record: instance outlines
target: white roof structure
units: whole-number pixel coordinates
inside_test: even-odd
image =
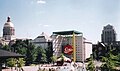
[[[64,61],[70,61],[71,63],[71,59],[65,56],[63,56]],[[62,59],[62,57],[61,57],[57,59],[57,61],[61,61]]]
[[[41,38],[44,38],[46,41],[47,42],[52,40],[48,35],[43,32],[42,31],[42,35],[41,33],[37,38],[33,39],[38,41],[39,40],[42,42]]]
[[[46,38],[44,39],[52,40],[48,35],[43,32],[42,32],[41,36],[44,36]]]
[[[7,19],[7,21],[4,25],[4,27],[14,27],[14,26],[10,19],[10,15]]]

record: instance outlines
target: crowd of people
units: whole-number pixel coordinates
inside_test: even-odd
[[[40,65],[39,70],[37,71],[82,71],[79,69],[82,69],[81,65],[76,63],[64,63],[64,65],[60,66],[53,66],[52,64]]]

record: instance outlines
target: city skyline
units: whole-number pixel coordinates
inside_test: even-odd
[[[117,35],[117,39],[119,40],[120,34],[120,24],[119,26],[120,20],[119,22],[120,14],[120,1],[118,0],[83,0],[85,1],[79,0],[18,0],[10,0],[12,1],[5,0],[1,0],[0,3],[0,10],[1,8],[0,15],[0,35],[2,36],[3,27],[6,21],[8,16],[11,16],[11,22],[14,24],[15,28],[16,37],[25,38],[34,38],[44,32],[50,35],[53,34],[51,33],[57,31],[76,30],[82,32],[85,38],[95,43],[101,39],[101,35],[103,27],[109,24],[113,25],[116,31]]]

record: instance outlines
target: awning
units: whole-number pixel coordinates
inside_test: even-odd
[[[17,53],[16,53],[4,50],[0,49],[0,59],[3,58],[14,58],[19,57],[23,57],[25,56]]]

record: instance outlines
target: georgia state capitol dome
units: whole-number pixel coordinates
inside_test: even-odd
[[[15,29],[13,23],[12,24],[11,19],[9,15],[7,18],[7,20],[3,27],[3,35],[0,39],[0,44],[4,45],[7,44],[8,44],[12,41],[16,39],[15,34]]]
[[[10,19],[10,15],[7,19],[7,21],[4,25],[3,30],[3,38],[6,40],[11,40],[15,39],[15,31],[14,26]]]

